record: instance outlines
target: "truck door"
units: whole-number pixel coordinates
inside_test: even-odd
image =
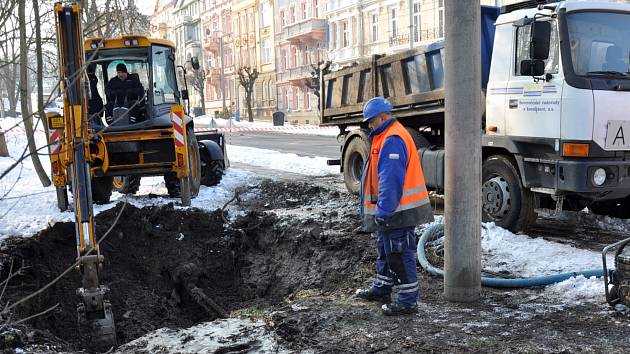
[[[552,138],[556,139],[560,137],[561,106],[562,87],[564,82],[559,63],[559,45],[557,23],[552,19],[551,28],[549,56],[544,62],[545,75],[551,74],[550,80],[522,75],[520,67],[523,60],[530,59],[531,24],[513,28],[515,41],[513,52],[513,63],[507,91],[506,130],[508,135],[541,138]]]

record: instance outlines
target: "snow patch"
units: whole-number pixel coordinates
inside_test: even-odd
[[[283,153],[272,150],[232,145],[228,145],[227,152],[230,161],[236,162],[273,169],[312,176],[335,176],[339,174],[339,166],[327,166],[327,158],[321,157],[300,156],[292,153]]]
[[[178,330],[163,328],[155,331],[126,344],[119,348],[116,353],[146,352],[151,353],[226,353],[230,352],[281,353],[290,353],[279,344],[272,333],[266,329],[264,322],[247,319],[230,318],[201,324],[186,329]]]

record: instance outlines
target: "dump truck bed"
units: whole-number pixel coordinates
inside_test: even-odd
[[[355,125],[361,123],[363,105],[370,99],[376,96],[386,97],[394,105],[394,114],[399,117],[413,117],[440,114],[444,113],[444,68],[443,63],[444,41],[435,41],[407,51],[391,55],[374,55],[369,62],[360,64],[333,72],[323,70],[320,80],[321,96],[320,104],[321,126],[340,125]],[[494,23],[499,13],[498,7],[482,7],[482,46],[481,50],[482,68],[482,89],[486,86],[488,80],[494,35]]]

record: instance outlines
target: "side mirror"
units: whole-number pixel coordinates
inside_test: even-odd
[[[545,65],[543,60],[537,59],[532,59],[530,60],[525,60],[521,61],[520,66],[520,74],[523,76],[540,76],[544,74]]]
[[[551,33],[551,23],[548,21],[536,21],[532,23],[530,45],[530,58],[537,60],[547,60],[549,56]]]
[[[189,60],[191,61],[191,65],[194,70],[199,70],[200,66],[199,61],[197,57],[193,57]]]
[[[187,89],[183,89],[182,91],[181,89],[181,96],[182,100],[188,100],[189,98],[188,90]]]

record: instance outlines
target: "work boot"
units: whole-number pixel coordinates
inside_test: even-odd
[[[412,314],[418,312],[417,305],[408,306],[408,307],[395,303],[389,303],[388,304],[384,304],[381,308],[384,315],[389,316],[395,316],[399,315]]]
[[[355,293],[355,295],[359,298],[364,300],[371,301],[387,303],[391,301],[391,297],[390,294],[386,294],[386,293],[381,294],[376,292],[371,288],[367,289],[357,289]]]

